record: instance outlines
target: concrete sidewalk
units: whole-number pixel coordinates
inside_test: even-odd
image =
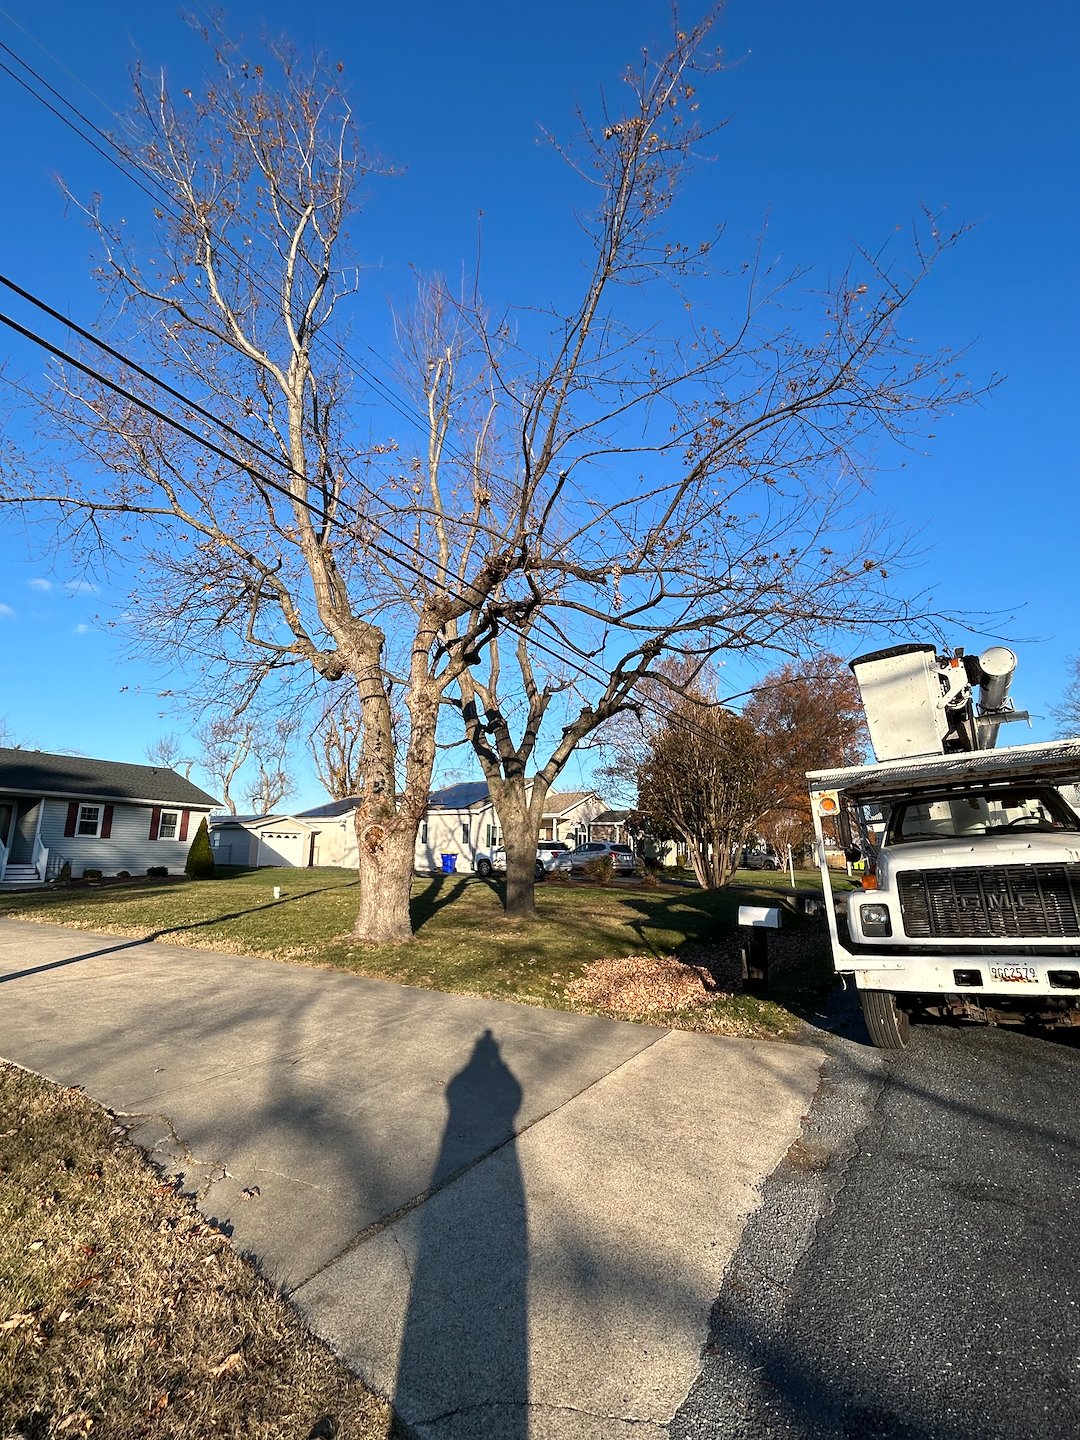
[[[135,1138],[197,1193],[204,1213],[231,1225],[236,1247],[252,1253],[322,1334],[421,1436],[449,1440],[486,1435],[507,1440],[661,1434],[697,1375],[711,1305],[762,1183],[796,1137],[815,1090],[822,1053],[814,1048],[729,1041],[415,989],[305,967],[13,922],[0,922],[0,1054],[63,1083],[77,1085],[125,1118]]]

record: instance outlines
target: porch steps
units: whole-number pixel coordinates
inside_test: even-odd
[[[43,885],[44,881],[39,877],[36,867],[32,864],[9,863],[6,867],[3,878],[0,882],[0,889],[6,890],[30,888]]]

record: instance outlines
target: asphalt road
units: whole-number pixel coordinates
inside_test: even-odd
[[[764,1207],[750,1223],[715,1307],[705,1369],[671,1428],[672,1440],[847,1438],[861,1440],[1006,1440],[1080,1433],[1080,1035],[1058,1040],[1003,1030],[920,1025],[906,1054],[885,1057],[857,1042],[861,1024],[850,1017],[840,1025],[853,1038],[836,1041],[804,1139],[767,1185]]]

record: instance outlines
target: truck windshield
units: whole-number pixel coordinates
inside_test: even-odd
[[[1080,822],[1056,791],[1046,787],[1017,785],[1006,790],[978,790],[960,794],[922,797],[896,803],[890,816],[888,843],[895,844],[932,839],[966,838],[1009,831],[1080,831]]]

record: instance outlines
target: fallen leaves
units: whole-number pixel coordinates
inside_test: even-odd
[[[715,998],[715,988],[710,988],[709,972],[705,967],[685,963],[673,957],[633,956],[596,961],[588,965],[580,977],[570,982],[566,989],[568,997],[608,1009],[638,1015],[671,1013],[706,1004]]]

